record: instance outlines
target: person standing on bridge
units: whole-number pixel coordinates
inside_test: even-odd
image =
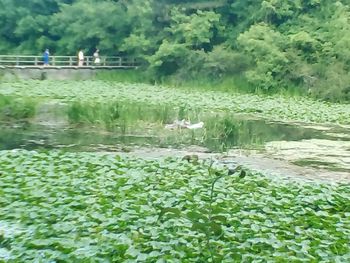
[[[78,55],[78,66],[83,66],[84,62],[84,54],[82,50],[80,48]]]
[[[48,66],[49,64],[49,51],[50,50],[46,49],[43,54],[43,60],[44,66]]]
[[[97,66],[101,65],[100,64],[99,49],[96,49],[96,50],[93,55],[94,59],[94,64]]]

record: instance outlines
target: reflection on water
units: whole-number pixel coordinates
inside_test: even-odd
[[[333,135],[328,134],[325,132],[315,129],[302,127],[299,125],[274,122],[270,122],[265,120],[251,120],[237,119],[225,117],[226,118],[218,119],[209,122],[206,126],[207,134],[205,144],[208,148],[218,150],[225,150],[237,147],[244,148],[259,148],[267,142],[274,141],[299,141],[299,140],[315,138],[322,139],[332,139]]]
[[[143,145],[147,142],[156,144],[157,143],[152,141],[153,138],[131,136],[118,136],[117,134],[109,133],[101,133],[94,131],[87,131],[83,129],[65,129],[49,128],[44,126],[34,125],[28,125],[28,126],[21,128],[2,127],[0,133],[0,150],[6,150],[18,148],[22,148],[30,150],[35,149],[47,149],[62,148],[77,151],[86,151],[106,145],[116,145],[120,144],[131,145]]]
[[[338,134],[342,134],[347,133],[342,130],[333,129],[325,131],[317,129],[307,128],[297,125],[281,123],[268,122],[264,120],[248,120],[240,118],[228,117],[222,118],[208,117],[205,122],[205,128],[193,131],[189,130],[177,130],[173,131],[165,129],[161,126],[151,129],[137,129],[139,130],[128,129],[130,132],[126,134],[120,131],[110,132],[103,132],[96,130],[89,130],[81,128],[36,125],[24,124],[15,126],[11,126],[4,124],[0,124],[0,149],[5,150],[17,148],[34,149],[45,149],[62,148],[72,151],[114,150],[119,151],[123,148],[134,145],[141,146],[151,146],[181,148],[182,146],[195,145],[204,146],[213,151],[220,151],[235,148],[250,148],[261,149],[267,142],[276,141],[299,141],[305,139],[318,139],[339,140]]]

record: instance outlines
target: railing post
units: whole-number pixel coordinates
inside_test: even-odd
[[[37,66],[38,64],[38,57],[35,57],[34,61],[34,65]]]
[[[119,64],[118,64],[121,68],[122,64],[122,58],[121,57],[117,58],[119,59]]]
[[[52,65],[55,66],[56,61],[55,60],[55,56],[53,56],[52,59]]]
[[[89,66],[89,57],[87,55],[86,60],[86,66]]]
[[[19,66],[19,58],[20,57],[16,56],[16,66]]]
[[[71,55],[69,58],[69,66],[72,66],[73,62]]]

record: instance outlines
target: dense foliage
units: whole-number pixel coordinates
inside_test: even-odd
[[[46,152],[15,150],[0,152],[0,261],[13,262],[212,262],[250,262],[254,261],[295,262],[348,262],[350,258],[349,244],[350,240],[350,190],[349,185],[327,185],[305,182],[301,185],[297,182],[270,179],[258,174],[244,173],[242,169],[229,176],[225,168],[202,163],[197,164],[174,159],[157,161],[121,158],[113,154]]]
[[[132,0],[128,1],[108,0],[38,0],[34,1],[0,0],[0,53],[13,53],[40,54],[45,47],[51,48],[51,54],[76,54],[79,48],[83,48],[90,55],[96,47],[100,48],[102,54],[123,54],[135,56],[144,60],[152,76],[159,79],[169,75],[178,81],[204,77],[215,78],[226,76],[236,77],[242,75],[246,84],[262,90],[272,92],[281,89],[295,89],[331,100],[350,100],[349,80],[350,19],[349,0],[311,0],[294,1],[278,0],[229,0],[225,1],[199,0],[184,1],[180,0]]]
[[[169,107],[176,111],[184,110],[191,113],[190,116],[195,116],[199,113],[209,112],[214,113],[227,112],[231,114],[247,113],[264,118],[277,121],[299,121],[304,122],[350,124],[350,105],[316,101],[305,98],[288,98],[280,96],[262,96],[250,94],[229,94],[224,92],[168,88],[143,84],[127,84],[92,80],[84,81],[43,81],[33,80],[31,81],[0,83],[0,94],[15,97],[20,97],[34,99],[58,99],[62,101],[72,103],[79,102],[80,106],[75,103],[74,108],[80,108],[84,117],[96,122],[101,121],[98,114],[101,110],[107,113],[111,122],[116,121],[112,118],[115,113],[115,107],[120,103],[131,103],[140,108],[141,114],[147,117],[147,111],[157,108],[171,111]],[[163,120],[168,122],[173,120],[165,118],[170,114],[165,114]],[[188,117],[180,114],[179,119]]]

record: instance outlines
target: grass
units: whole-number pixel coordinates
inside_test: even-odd
[[[281,88],[278,90],[272,90],[268,91],[259,89],[250,84],[242,75],[224,76],[221,78],[209,78],[205,76],[200,76],[196,79],[188,80],[183,80],[176,76],[165,77],[160,80],[155,80],[142,70],[122,70],[120,71],[99,71],[96,76],[97,80],[109,81],[127,83],[147,83],[154,84],[176,88],[204,91],[218,91],[230,93],[236,93],[268,95],[272,95],[276,94],[288,97],[307,97],[307,93],[306,90],[300,87],[296,86],[285,88]]]
[[[125,69],[123,70],[116,71],[104,70],[100,70],[96,72],[95,80],[99,80],[116,82],[127,83],[149,83],[151,82],[149,77],[141,70],[136,70],[132,69],[132,70]]]
[[[176,88],[188,90],[207,91],[218,91],[228,93],[256,93],[257,91],[253,86],[246,82],[246,80],[241,76],[233,76],[229,77],[227,76],[220,79],[214,79],[203,76],[197,79],[191,80],[183,80],[176,77],[171,77],[165,78],[157,83],[160,85]]]
[[[32,117],[34,117],[35,113],[36,105],[37,104],[33,99],[27,98],[15,98],[11,96],[5,96],[0,94],[0,120],[19,120],[28,119]]]
[[[267,130],[263,122],[257,121],[249,121],[242,119],[233,118],[233,116],[229,114],[222,114],[224,115],[208,116],[205,120],[205,134],[203,137],[205,146],[212,150],[223,152],[233,148],[244,148],[259,149],[267,141],[271,140],[271,138],[276,138],[276,130],[272,129],[273,128]],[[260,131],[266,131],[266,133],[260,133]]]
[[[110,130],[118,126],[122,123],[131,125],[141,121],[148,123],[157,123],[161,125],[171,123],[177,119],[198,120],[198,112],[190,112],[190,110],[184,107],[173,107],[170,105],[156,105],[144,103],[129,102],[121,101],[122,102],[114,101],[108,101],[104,103],[96,102],[72,102],[68,104],[67,113],[70,122],[74,123],[97,124]]]

